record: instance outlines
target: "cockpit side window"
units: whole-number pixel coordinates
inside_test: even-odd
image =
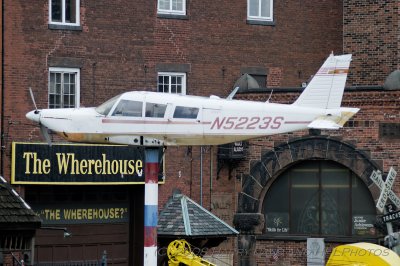
[[[148,117],[159,118],[163,118],[165,114],[167,105],[164,104],[152,103],[147,102],[146,105],[146,111],[145,116]]]
[[[121,100],[118,104],[114,111],[112,115],[115,116],[121,116],[138,117],[142,117],[142,109],[143,103],[138,101],[125,100]]]
[[[99,113],[100,114],[104,115],[108,115],[110,111],[120,96],[121,95],[118,95],[108,100],[102,104],[95,108],[95,111]]]
[[[173,118],[177,118],[192,119],[196,119],[198,115],[199,111],[199,108],[189,107],[180,106],[176,106],[173,116]]]

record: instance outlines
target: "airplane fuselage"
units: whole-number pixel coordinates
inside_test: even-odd
[[[40,112],[40,123],[54,131],[67,140],[77,142],[102,143],[121,143],[138,144],[138,138],[142,137],[158,139],[166,145],[215,145],[238,141],[264,136],[306,129],[308,124],[318,117],[329,114],[334,115],[340,115],[340,110],[310,108],[281,104],[236,100],[228,100],[213,96],[209,97],[186,96],[149,92],[130,92],[121,95],[106,113],[99,113],[97,108],[55,109],[45,109]],[[133,110],[117,110],[122,101],[126,102],[133,102],[139,106],[138,108],[132,107]]]

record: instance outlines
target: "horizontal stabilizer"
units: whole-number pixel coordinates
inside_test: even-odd
[[[345,123],[359,111],[359,108],[350,108],[344,107],[339,109],[340,110],[339,115],[327,115],[321,116],[312,121],[307,127],[309,128],[318,129],[338,129],[344,126]]]
[[[337,124],[333,121],[331,120],[317,119],[313,121],[308,125],[308,128],[317,129],[339,129],[341,126]]]

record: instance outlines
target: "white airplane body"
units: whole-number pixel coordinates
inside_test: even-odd
[[[326,61],[294,104],[282,104],[237,100],[232,100],[233,94],[225,100],[216,96],[204,97],[141,91],[127,92],[117,96],[96,108],[54,109],[45,109],[32,111],[27,114],[27,118],[57,133],[68,141],[91,143],[110,143],[136,145],[163,145],[167,146],[180,145],[217,145],[271,135],[296,131],[309,128],[330,129],[338,129],[350,118],[358,112],[359,108],[352,108],[340,107],[349,66],[351,59],[351,55],[335,56],[331,55]]]

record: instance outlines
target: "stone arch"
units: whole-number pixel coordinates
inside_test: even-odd
[[[357,176],[361,178],[368,187],[375,201],[379,198],[379,190],[373,187],[373,182],[369,178],[373,170],[380,169],[377,163],[371,160],[366,152],[358,149],[353,145],[335,138],[324,136],[309,136],[295,139],[294,139],[276,146],[271,150],[266,152],[261,156],[261,160],[252,163],[249,173],[244,176],[242,190],[239,194],[238,201],[238,210],[234,218],[235,227],[243,232],[254,233],[261,233],[264,221],[261,211],[264,196],[269,187],[278,176],[284,171],[293,165],[301,161],[315,159],[335,161],[351,169]]]

